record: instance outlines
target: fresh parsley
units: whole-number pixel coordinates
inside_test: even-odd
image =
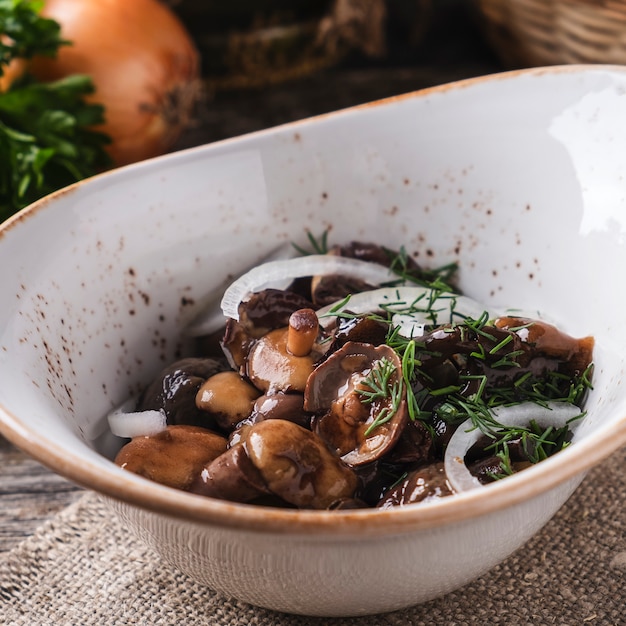
[[[93,127],[103,123],[105,111],[101,105],[86,102],[85,98],[95,90],[90,77],[79,75],[70,76],[62,80],[47,83],[39,82],[26,73],[12,83],[6,91],[0,93],[0,221],[5,219],[23,207],[51,192],[93,175],[111,165],[105,146],[110,141],[106,135],[93,130]],[[36,55],[54,56],[61,45],[68,44],[61,37],[59,23],[39,15],[43,3],[32,0],[0,0],[0,30],[5,36],[0,43],[0,74],[4,73],[8,63],[16,59],[28,59]]]

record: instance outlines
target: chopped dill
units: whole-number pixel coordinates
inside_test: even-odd
[[[543,406],[555,400],[581,406],[591,385],[592,364],[577,376],[546,368],[538,373],[526,367],[529,343],[521,341],[518,332],[533,325],[533,320],[505,330],[495,326],[487,310],[476,318],[465,315],[457,308],[459,294],[451,284],[458,268],[454,262],[429,271],[419,267],[403,246],[396,252],[383,248],[388,257],[389,267],[399,278],[382,286],[412,285],[426,287],[425,291],[412,299],[402,298],[400,290],[384,297],[376,312],[358,314],[350,311],[351,294],[320,316],[342,319],[369,318],[388,325],[385,343],[397,353],[401,363],[400,371],[388,358],[381,358],[361,382],[357,391],[363,404],[383,405],[364,435],[391,419],[405,397],[410,420],[420,420],[432,434],[439,419],[454,426],[466,421],[493,440],[491,447],[501,463],[502,471],[494,479],[508,475],[513,471],[508,444],[519,439],[529,461],[535,463],[568,446],[569,427],[543,429],[534,422],[527,428],[503,426],[495,419],[494,408],[528,402]],[[328,247],[328,230],[317,237],[307,232],[311,252],[294,245],[301,254],[326,254]],[[456,379],[437,374],[437,367],[445,368],[451,364],[456,372]],[[454,344],[451,353],[444,345],[447,337]]]
[[[328,237],[329,231],[328,229],[316,238],[309,230],[306,234],[311,247],[312,248],[308,250],[294,243],[291,244],[296,250],[299,253],[304,256],[315,254],[323,255],[328,253],[329,249],[328,242]]]
[[[383,357],[375,363],[370,372],[359,384],[356,392],[361,398],[362,404],[372,404],[376,401],[389,401],[378,413],[363,435],[367,436],[379,426],[389,421],[398,410],[403,397],[403,385],[402,380],[397,374],[397,368],[387,357]]]

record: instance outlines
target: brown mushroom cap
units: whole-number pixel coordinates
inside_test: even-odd
[[[371,344],[377,346],[385,343],[386,338],[389,328],[388,324],[368,317],[347,317],[349,318],[338,317],[336,323],[336,327],[332,333],[332,341],[329,346],[326,354],[329,356],[349,341]]]
[[[394,464],[405,464],[409,463],[415,465],[431,462],[434,458],[434,447],[432,434],[421,420],[417,419],[413,421],[409,420],[402,432],[395,446],[388,456],[387,461]]]
[[[287,350],[288,328],[282,328],[272,331],[258,340],[248,355],[247,375],[253,384],[264,393],[275,393],[281,391],[287,391],[303,392],[306,386],[307,380],[314,367],[315,360],[319,355],[314,352],[304,356],[295,356]]]
[[[261,475],[249,458],[244,444],[240,442],[230,448],[206,465],[196,476],[189,490],[197,494],[241,503],[248,502],[269,493],[268,489]]]
[[[257,423],[247,433],[246,447],[251,460],[259,471],[271,491],[285,501],[301,508],[326,509],[337,501],[352,498],[357,488],[358,480],[354,472],[332,453],[320,439],[310,431],[289,421],[274,419]]]
[[[556,327],[544,321],[518,317],[501,317],[494,320],[494,327],[514,332],[524,344],[531,344],[535,351],[557,359],[563,362],[563,366],[567,372],[574,375],[581,374],[591,362],[594,343],[594,337],[574,338],[563,332]]]
[[[212,414],[219,427],[229,430],[236,424],[249,416],[252,412],[254,404],[260,393],[255,387],[241,377],[237,372],[231,371],[217,373],[205,381],[197,392],[196,399],[196,406],[201,410]]]
[[[396,506],[402,506],[440,498],[452,495],[453,491],[448,482],[442,462],[438,462],[417,469],[410,473],[404,480],[389,491],[378,503],[377,508],[387,509]]]
[[[291,314],[300,309],[308,308],[312,305],[306,298],[294,292],[275,289],[266,289],[251,295],[249,299],[241,303],[238,308],[239,321],[228,320],[222,343],[222,348],[233,369],[244,371],[249,351],[259,338],[271,331],[288,325]]]
[[[366,388],[364,380],[384,358],[395,367],[389,381],[391,385],[401,385],[401,363],[395,351],[387,345],[375,346],[363,343],[349,342],[318,366],[309,378],[305,392],[304,410],[319,413],[313,421],[313,429],[349,466],[358,466],[381,458],[393,448],[408,421],[408,415],[405,390],[395,408],[390,395],[367,404],[362,393]],[[389,411],[391,417],[384,423],[372,426],[382,410]]]
[[[115,459],[115,463],[127,470],[164,485],[184,490],[189,489],[195,477],[207,463],[220,456],[226,449],[227,442],[225,438],[203,428],[189,425],[173,425],[155,435],[134,438],[121,449]]]
[[[359,293],[371,290],[376,287],[360,279],[336,274],[331,275],[313,276],[311,283],[311,290],[313,303],[316,307],[321,308],[332,304],[341,300],[350,294]]]
[[[201,411],[197,408],[195,400],[198,390],[205,380],[217,373],[228,369],[227,363],[223,360],[190,357],[175,362],[162,370],[144,391],[141,396],[136,407],[136,411],[163,410],[166,415],[168,424],[187,424],[206,427],[210,428],[213,424],[206,412]]]
[[[310,430],[311,415],[303,410],[303,394],[287,394],[279,392],[271,395],[262,395],[256,401],[251,415],[237,424],[229,436],[229,448],[246,439],[249,429],[255,424],[266,419],[282,419],[293,422]]]

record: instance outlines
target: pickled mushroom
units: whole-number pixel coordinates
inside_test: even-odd
[[[328,250],[325,243],[305,258],[269,262],[255,267],[229,285],[220,304],[227,320],[220,344],[224,359],[191,358],[178,361],[159,373],[136,402],[130,400],[107,416],[111,433],[132,439],[115,458],[126,469],[166,485],[222,500],[266,506],[337,511],[370,507],[387,508],[427,502],[486,485],[555,454],[575,440],[577,422],[584,416],[584,401],[591,386],[593,338],[574,339],[542,320],[496,315],[452,287],[452,264],[439,270],[424,270],[402,250],[396,253],[376,244],[354,242]],[[198,354],[212,355],[205,343],[198,341]],[[285,291],[273,287],[288,285]]]
[[[262,476],[270,491],[287,502],[301,508],[326,509],[338,500],[352,498],[357,488],[357,477],[342,461],[327,448],[323,442],[310,431],[291,422],[279,419],[263,421],[253,426],[248,433],[245,444],[251,460]]]
[[[313,372],[314,366],[321,353],[315,350],[314,345],[319,329],[315,313],[310,309],[303,309],[293,313],[290,317],[288,326],[274,330],[260,338],[250,350],[247,365],[247,375],[253,384],[264,393],[289,392],[304,392],[309,375]]]
[[[304,409],[319,414],[313,421],[313,431],[349,465],[356,466],[375,461],[393,448],[408,421],[408,414],[401,376],[402,365],[395,351],[385,344],[377,347],[364,343],[348,342],[315,369],[306,384]],[[382,382],[385,386],[379,391],[375,390]]]
[[[307,299],[294,292],[275,289],[266,289],[252,295],[238,306],[239,320],[229,319],[227,323],[222,345],[224,352],[233,368],[244,372],[249,351],[259,339],[271,331],[288,326],[290,315],[300,309],[311,308],[311,304]]]
[[[210,427],[214,424],[207,414],[197,408],[195,399],[198,391],[203,383],[214,374],[229,369],[225,361],[211,358],[186,358],[177,361],[162,370],[140,396],[137,404],[136,411],[161,410],[165,412],[167,424],[186,424]]]
[[[188,425],[172,425],[154,436],[135,437],[121,449],[115,459],[115,463],[124,469],[159,483],[178,489],[189,490],[195,478],[206,464],[217,458],[225,451],[227,443],[225,438],[204,428]]]
[[[242,503],[249,502],[270,492],[260,473],[251,461],[244,445],[240,442],[231,447],[200,469],[190,487],[190,491],[197,494]]]
[[[451,495],[453,491],[447,479],[443,463],[439,462],[421,467],[409,473],[407,477],[394,487],[388,491],[378,504],[377,508],[384,509],[437,499]]]
[[[196,405],[199,410],[204,411],[212,415],[217,424],[223,429],[228,430],[236,424],[249,416],[252,412],[254,404],[260,393],[256,388],[240,376],[236,371],[225,371],[208,378],[201,386],[196,395]]]
[[[267,419],[282,419],[294,422],[301,426],[309,428],[310,426],[311,414],[304,410],[304,396],[300,393],[277,393],[270,395],[263,395],[258,398],[254,405],[250,420],[253,423]]]

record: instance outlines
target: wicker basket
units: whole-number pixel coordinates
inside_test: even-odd
[[[208,0],[164,0],[181,17],[201,52],[207,84],[211,90],[223,90],[255,88],[303,77],[336,64],[354,50],[368,58],[380,58],[388,55],[388,29],[390,23],[400,24],[407,45],[416,46],[429,25],[433,0],[231,0],[227,2],[212,2]]]
[[[576,63],[605,63],[626,64],[626,1],[614,0],[475,0],[487,39],[505,65],[511,68]]]

